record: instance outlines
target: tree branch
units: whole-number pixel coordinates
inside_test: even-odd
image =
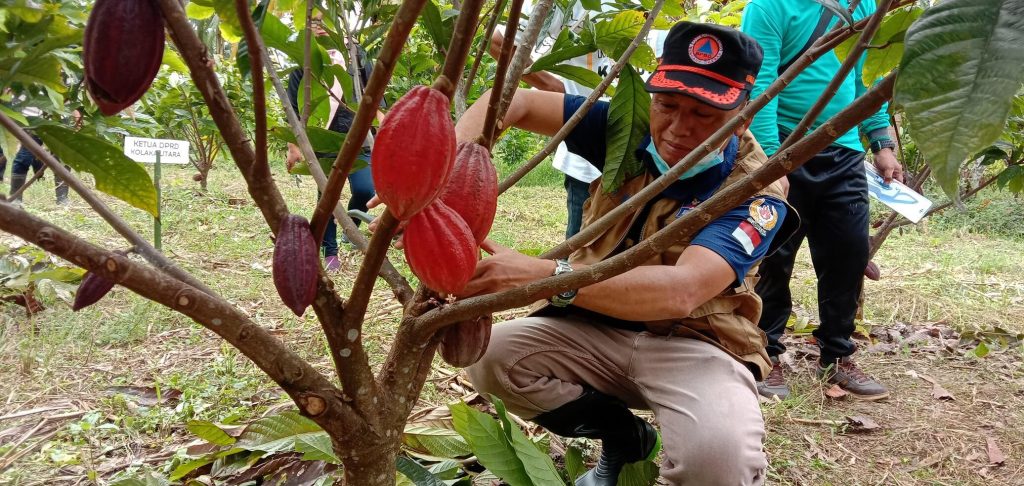
[[[515,47],[515,37],[524,0],[512,0],[499,57],[497,61],[497,67],[483,126],[481,144],[490,150],[493,146],[496,139],[496,133],[498,123],[497,114],[512,54]]]
[[[447,81],[444,86],[438,87],[450,100],[454,101],[454,94],[459,82],[463,77],[466,61],[477,27],[479,15],[485,0],[466,0],[457,20],[444,64],[442,68],[442,75]]]
[[[870,17],[859,38],[830,82],[814,104],[807,112],[798,124],[782,143],[779,150],[783,150],[791,145],[805,134],[810,126],[815,122],[820,114],[837,93],[840,86],[847,81],[848,74],[855,67],[864,51],[869,45],[872,38],[880,26],[882,20],[895,0],[883,0],[877,11]]]
[[[464,82],[461,97],[464,99],[468,98],[470,92],[478,70],[490,44],[492,35],[504,8],[506,0],[495,0],[490,16],[479,47],[476,52],[473,64]]]
[[[801,72],[822,55],[830,51],[856,32],[855,28],[859,23],[853,26],[841,29],[822,37],[799,58],[758,97],[747,103],[743,110],[712,135],[700,146],[693,150],[666,173],[601,218],[585,227],[577,234],[541,255],[541,258],[563,258],[587,244],[622,218],[637,211],[672,184],[678,177],[691,168],[700,160],[725,142],[743,124],[750,120],[780,92]]]
[[[311,366],[272,335],[221,298],[212,296],[154,269],[138,264],[123,256],[95,246],[10,204],[0,202],[0,229],[29,241],[47,251],[108,279],[140,295],[189,317],[220,336],[240,351],[281,387],[300,407],[302,411],[323,426],[339,430],[338,424],[332,424],[330,418],[343,417],[347,425],[358,424],[358,420],[346,404],[339,399],[341,392]]]
[[[269,175],[267,144],[267,126],[265,82],[263,68],[263,56],[264,52],[263,43],[254,23],[249,8],[249,0],[235,0],[236,11],[240,21],[248,47],[251,71],[253,92],[253,107],[255,119],[255,166]]]
[[[322,238],[332,209],[337,205],[341,191],[354,162],[361,150],[363,141],[366,137],[393,71],[410,32],[426,0],[405,0],[396,14],[383,45],[374,70],[367,85],[350,129],[335,161],[326,185],[312,217],[311,224],[314,236],[319,242]]]
[[[272,61],[267,63],[267,70],[286,115],[288,123],[306,160],[313,178],[318,187],[321,191],[327,186],[327,177],[320,166],[305,129],[291,105],[286,91],[277,73]],[[413,290],[407,281],[389,261],[385,260],[380,270],[380,275],[390,286],[397,300],[404,305],[409,301],[413,294]],[[340,206],[336,205],[332,212],[337,222],[341,226],[344,233],[360,252],[366,253],[368,245],[367,240]],[[264,45],[264,58],[271,59],[266,54]]]
[[[665,0],[657,0],[640,31],[617,61],[611,68],[605,77],[564,125],[548,142],[542,150],[500,183],[499,188],[500,195],[513,186],[538,165],[549,155],[555,151],[560,143],[571,133],[616,78],[639,46],[645,39]]]
[[[830,144],[838,137],[878,110],[891,96],[896,76],[892,73],[809,135],[786,150],[778,152],[757,170],[720,191],[636,246],[613,257],[570,273],[545,278],[523,286],[487,295],[469,298],[428,312],[413,321],[419,339],[431,336],[444,326],[480,315],[526,305],[559,292],[581,288],[612,277],[644,263],[688,235],[693,234],[708,223],[740,204],[758,191],[805,162]]]
[[[518,88],[520,80],[524,71],[532,61],[531,56],[544,23],[553,4],[553,0],[539,0],[532,9],[530,15],[530,21],[525,32],[522,44],[517,48],[509,69],[511,74],[502,87],[500,102],[496,115],[496,120],[503,120],[513,95]],[[492,133],[492,138],[496,138]]]
[[[0,111],[0,125],[19,140],[19,142],[66,184],[82,197],[96,213],[131,244],[142,257],[165,273],[213,297],[218,296],[215,292],[193,276],[175,265],[134,230],[86,187],[72,172],[67,169],[18,125],[4,113]]]
[[[157,0],[172,38],[189,68],[194,83],[201,94],[219,131],[246,183],[249,194],[260,209],[271,230],[276,234],[281,219],[290,213],[270,173],[268,164],[256,164],[256,155],[229,102],[214,71],[205,46],[197,36],[178,0]]]
[[[304,101],[302,115],[302,125],[306,126],[311,115],[311,99],[312,93],[311,66],[312,36],[312,24],[313,0],[307,0],[306,5],[306,20],[305,18],[306,33],[304,41],[303,64],[303,83]],[[286,102],[283,98],[282,103]]]

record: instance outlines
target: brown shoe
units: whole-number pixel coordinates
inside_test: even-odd
[[[871,401],[887,398],[890,394],[886,387],[860,369],[850,357],[844,357],[826,366],[820,363],[817,372],[818,376],[829,383],[837,385],[857,399]]]
[[[772,398],[777,397],[781,400],[787,399],[790,394],[790,390],[785,381],[783,368],[777,357],[772,357],[772,370],[764,381],[756,382],[758,393],[765,398]]]

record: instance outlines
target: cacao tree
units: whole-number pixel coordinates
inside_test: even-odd
[[[324,334],[334,366],[334,377],[319,371],[210,287],[176,266],[131,229],[24,131],[24,122],[0,109],[0,124],[70,184],[111,225],[148,264],[91,243],[11,204],[0,203],[0,228],[86,269],[91,276],[80,293],[100,296],[110,281],[189,317],[237,348],[290,396],[302,417],[324,430],[342,467],[341,485],[393,485],[404,426],[428,376],[436,350],[459,366],[472,362],[478,353],[451,353],[449,342],[469,339],[484,347],[491,314],[531,303],[567,289],[584,287],[624,272],[700,228],[805,161],[871,114],[896,93],[914,133],[928,130],[930,120],[947,131],[932,135],[943,140],[920,149],[942,175],[997,139],[1024,77],[1019,44],[1024,34],[1024,0],[947,0],[924,10],[902,37],[905,46],[899,66],[884,74],[866,94],[810,133],[799,132],[759,170],[721,191],[637,246],[595,265],[502,292],[451,301],[444,294],[455,291],[464,277],[437,272],[443,244],[406,242],[427,254],[409,258],[421,284],[417,290],[389,263],[386,251],[404,219],[411,219],[408,236],[414,238],[417,217],[450,230],[461,220],[465,226],[452,247],[471,250],[460,256],[475,261],[485,224],[439,202],[457,155],[448,112],[456,98],[476,82],[469,52],[490,36],[480,34],[502,16],[508,16],[508,33],[493,76],[482,82],[492,88],[484,139],[473,152],[488,151],[501,131],[496,128],[523,72],[544,60],[554,72],[568,53],[600,48],[617,60],[585,103],[542,151],[499,187],[505,191],[554,149],[614,80],[624,123],[615,127],[623,137],[609,153],[605,186],[613,186],[633,171],[628,145],[644,129],[644,96],[638,73],[653,61],[641,44],[652,25],[666,26],[686,13],[677,2],[652,1],[639,9],[596,14],[593,36],[566,37],[560,49],[530,65],[529,55],[551,2],[539,2],[528,21],[526,38],[514,58],[511,41],[521,16],[522,1],[463,0],[451,23],[437,22],[430,0],[404,0],[385,21],[368,22],[362,29],[380,30],[376,66],[355,109],[354,121],[326,174],[316,159],[312,121],[325,100],[315,86],[346,82],[347,75],[324,62],[323,48],[308,32],[295,38],[279,18],[267,14],[271,2],[196,0],[184,8],[178,0],[98,0],[96,7],[119,17],[108,31],[95,32],[88,45],[119,46],[107,32],[138,27],[124,9],[137,4],[151,5],[184,63],[253,199],[275,239],[275,281],[285,304],[299,314],[311,305]],[[412,173],[374,167],[376,177],[393,180],[394,197],[415,199],[406,205],[391,202],[369,242],[336,206],[346,177],[353,167],[411,33],[422,16],[440,53],[430,87],[411,89],[402,99],[429,113],[424,126],[412,131],[419,119],[388,118],[405,136],[401,141],[377,140],[379,151],[394,143],[438,156],[431,166]],[[854,37],[848,55],[858,57],[887,22],[918,1],[883,0],[876,15],[855,24],[843,24],[818,40],[767,91],[667,173],[608,215],[541,256],[563,258],[617,220],[635,212],[722,142],[812,61]],[[291,136],[301,148],[311,174],[323,194],[308,223],[289,208],[272,177],[268,161],[267,80],[283,100],[279,66],[282,55],[309,73],[302,114],[283,103]],[[251,132],[245,129],[211,62],[211,50],[198,34],[189,14],[217,18],[222,39],[247,46],[238,64],[248,70],[254,122]],[[333,213],[364,258],[346,299],[308,249],[322,235],[329,215]],[[364,318],[376,279],[382,278],[405,308],[383,365],[374,370],[364,347]],[[103,79],[102,87],[120,106],[145,93],[146,76]],[[297,25],[308,25],[313,8],[336,15],[354,2],[323,6],[313,2],[284,2]],[[143,59],[104,59],[95,66],[152,67],[156,50],[130,51]],[[127,167],[129,162],[110,154],[110,143],[90,138],[96,157]],[[435,172],[421,194],[407,194],[409,180],[420,181],[427,170]],[[976,63],[961,62],[981,43],[992,49]],[[941,103],[964,89],[977,94],[965,102]],[[949,42],[935,30],[950,29],[961,42]],[[39,89],[29,80],[22,80],[21,90]],[[351,25],[332,32],[354,35]],[[478,171],[490,182],[494,172]]]

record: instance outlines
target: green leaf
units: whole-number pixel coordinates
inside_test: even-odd
[[[0,61],[0,79],[4,80],[4,84],[15,83],[21,83],[25,85],[41,85],[62,93],[66,88],[61,77],[61,64],[57,57],[51,54],[38,57],[11,58]]]
[[[169,486],[170,482],[154,473],[146,473],[146,475],[123,479],[109,483],[109,486]]]
[[[568,60],[596,51],[598,48],[592,37],[583,38],[583,36],[577,37],[572,36],[568,28],[564,28],[560,33],[549,53],[536,60],[529,69],[529,72],[534,72],[545,71],[554,66]]]
[[[838,16],[848,25],[853,24],[854,21],[851,14],[847,8],[842,5],[836,0],[814,0],[815,2],[820,4]]]
[[[85,273],[84,269],[73,267],[53,267],[46,270],[37,272],[32,272],[28,280],[34,282],[47,279],[60,282],[68,283],[72,283],[81,281]]]
[[[592,89],[596,87],[602,81],[602,77],[592,70],[583,67],[566,64],[558,64],[547,69],[547,72],[561,76],[567,79],[588,87]]]
[[[566,450],[565,459],[565,468],[571,483],[573,482],[586,472],[586,467],[584,463],[582,452],[580,448],[573,445],[569,445]]]
[[[587,10],[597,12],[601,12],[601,0],[581,0],[580,2],[583,7]]]
[[[897,81],[895,100],[904,107],[913,136],[945,192],[951,197],[956,197],[960,166],[965,159],[998,139],[1006,122],[1013,99],[1024,80],[1024,51],[1021,47],[1021,40],[1024,36],[1024,3],[1019,0],[946,0],[928,9],[910,29],[906,37],[906,49]]]
[[[981,341],[976,347],[976,348],[969,352],[972,356],[979,358],[983,358],[988,355],[990,351],[988,347],[984,341]]]
[[[204,20],[211,17],[215,14],[215,9],[211,6],[204,6],[195,2],[189,2],[186,6],[186,13],[189,18],[197,20]]]
[[[645,460],[627,464],[620,473],[617,483],[618,486],[651,486],[655,484],[659,476],[659,466],[650,460]]]
[[[432,0],[426,2],[420,19],[421,24],[433,42],[438,52],[444,52],[448,49],[451,39],[452,33],[451,29],[442,18],[441,13],[436,3]]]
[[[505,434],[500,423],[494,418],[463,403],[449,405],[456,430],[464,437],[481,463],[494,474],[512,486],[534,486],[523,464],[517,456],[515,450]]]
[[[472,451],[467,443],[457,431],[448,429],[419,426],[406,426],[403,438],[404,444],[410,449],[440,457],[453,458],[464,457],[472,455]]]
[[[607,192],[615,192],[627,178],[642,172],[642,163],[633,155],[641,140],[649,133],[650,97],[644,87],[644,81],[632,66],[628,65],[620,74],[618,88],[609,105],[608,123],[606,130],[607,150],[602,179],[602,187]]]
[[[414,460],[404,456],[398,456],[396,463],[396,467],[399,472],[408,479],[416,486],[446,486],[444,482],[435,476]]]
[[[158,214],[157,210],[156,189],[147,171],[139,164],[125,156],[121,149],[100,139],[78,133],[63,127],[51,125],[37,127],[36,133],[43,141],[47,149],[65,164],[80,172],[87,172],[93,174],[97,189],[121,200],[154,216]]]
[[[341,463],[332,450],[329,436],[316,423],[294,411],[287,411],[280,414],[265,417],[249,425],[238,439],[236,446],[248,450],[262,451],[268,453],[293,451],[304,453],[304,459],[308,456],[321,460],[334,463]]]
[[[923,9],[914,7],[900,10],[885,18],[870,42],[871,47],[867,49],[865,54],[862,75],[862,80],[866,86],[871,86],[879,79],[890,72],[898,66],[904,52],[904,39],[907,29],[923,14]],[[859,40],[856,35],[848,39],[833,51],[840,60],[844,61],[855,44]]]
[[[186,427],[191,433],[204,440],[212,444],[220,446],[227,446],[235,443],[236,439],[225,432],[215,424],[209,421],[201,420],[192,420],[186,423]]]
[[[163,56],[162,63],[168,66],[173,71],[183,74],[189,74],[189,69],[178,53],[168,45],[165,49]]]
[[[543,452],[532,442],[528,439],[519,427],[511,422],[502,401],[495,396],[490,397],[506,435],[530,478],[534,484],[549,485],[561,484],[562,480],[549,455]]]
[[[640,31],[642,26],[645,22],[644,13],[632,10],[627,10],[617,14],[610,20],[597,23],[596,28],[596,41],[599,48],[612,59],[618,59]]]
[[[306,133],[315,152],[338,153],[345,139],[345,134],[336,132],[321,128],[312,126],[307,126]],[[289,127],[276,127],[270,130],[271,136],[286,142],[296,144],[296,139]]]

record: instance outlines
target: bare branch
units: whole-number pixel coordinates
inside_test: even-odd
[[[720,191],[636,246],[613,257],[570,273],[545,278],[523,286],[492,294],[470,298],[426,313],[415,320],[417,338],[429,337],[444,326],[480,315],[525,305],[569,289],[580,288],[605,280],[642,264],[688,235],[693,234],[708,223],[740,204],[758,191],[805,162],[834,141],[839,134],[846,132],[879,108],[891,97],[896,73],[892,73],[809,135],[786,150],[778,152],[757,170]]]
[[[319,242],[322,238],[332,209],[337,205],[341,191],[354,162],[362,148],[362,141],[366,138],[382,97],[410,32],[426,0],[405,0],[396,14],[383,45],[374,70],[364,92],[350,129],[336,159],[320,200],[313,214],[311,224],[314,236]]]
[[[250,62],[253,92],[253,105],[255,120],[255,166],[265,168],[267,174],[269,174],[267,146],[267,125],[266,106],[265,83],[263,67],[264,50],[263,43],[250,14],[248,0],[235,0],[236,9],[248,47]]]
[[[65,183],[83,198],[97,214],[136,248],[136,252],[153,265],[169,275],[211,296],[218,296],[215,292],[197,279],[177,266],[158,251],[144,238],[136,232],[83,184],[77,177],[40,145],[14,121],[0,111],[0,125],[18,139],[20,143]]]
[[[492,35],[504,8],[505,0],[496,0],[492,7],[487,25],[483,34],[482,40],[475,54],[474,62],[468,74],[465,79],[461,96],[464,100],[468,97],[479,68],[490,44]]]
[[[781,144],[779,150],[783,150],[791,145],[805,134],[831,100],[833,99],[841,85],[847,81],[848,74],[855,67],[864,51],[869,45],[872,38],[880,26],[882,20],[895,0],[882,0],[882,3],[871,17],[861,34],[837,72],[816,101],[789,135]]]
[[[288,123],[306,160],[313,178],[321,191],[326,187],[327,179],[320,166],[305,129],[291,105],[286,91],[271,61],[267,65],[267,70],[285,112]],[[385,260],[380,270],[380,275],[391,287],[395,296],[402,304],[406,304],[413,295],[413,290],[407,281],[389,261]],[[360,252],[365,253],[368,245],[367,240],[339,205],[335,205],[332,212],[337,222],[341,226],[344,233]],[[264,58],[270,59],[264,49]]]
[[[743,110],[712,135],[700,146],[694,149],[667,172],[625,202],[596,221],[587,225],[577,234],[541,255],[542,258],[563,258],[585,245],[625,216],[634,213],[663,191],[700,160],[725,142],[742,125],[746,123],[772,99],[780,92],[802,71],[822,55],[830,51],[854,33],[859,23],[853,26],[841,29],[822,37],[799,58],[758,97],[747,103]]]
[[[542,28],[552,7],[553,0],[540,0],[532,9],[530,15],[530,21],[525,32],[522,43],[517,48],[509,69],[509,77],[502,86],[500,102],[496,116],[496,120],[503,120],[514,93],[518,88],[524,71],[532,61],[531,56]],[[649,19],[649,24],[654,21]]]
[[[510,10],[499,57],[497,61],[497,68],[482,131],[482,139],[481,144],[489,149],[493,146],[496,139],[496,130],[504,127],[498,127],[497,114],[512,54],[515,47],[515,37],[522,8],[523,0],[512,0]]]
[[[302,113],[302,125],[306,126],[311,116],[311,102],[312,92],[311,67],[312,37],[313,39],[312,26],[313,0],[307,0],[306,5],[306,17],[305,21],[306,33],[304,41],[303,64],[303,83],[304,101]],[[284,103],[286,99],[281,100]]]
[[[178,49],[189,68],[193,82],[202,95],[228,149],[246,182],[248,191],[272,230],[276,234],[279,223],[289,212],[266,164],[256,164],[256,155],[229,102],[214,71],[205,46],[198,37],[178,0],[158,0],[167,26]]]
[[[454,100],[454,93],[460,80],[462,79],[466,61],[477,27],[479,15],[485,0],[467,0],[464,4],[457,21],[442,70],[442,76],[448,81],[442,86],[438,87],[450,100]]]
[[[505,179],[499,186],[499,194],[503,193],[524,177],[549,155],[555,151],[560,143],[571,133],[616,78],[628,62],[634,52],[645,39],[665,0],[660,0],[655,3],[639,33],[612,67],[604,78],[559,131],[552,137],[541,151]]]
[[[8,203],[0,203],[0,229],[29,241],[47,251],[98,274],[140,295],[189,317],[220,336],[244,354],[293,398],[304,413],[323,425],[329,423],[328,417],[343,417],[349,425],[359,423],[351,410],[339,399],[340,393],[327,379],[285,345],[222,298],[212,296],[154,269],[138,264],[123,256],[95,246]]]

